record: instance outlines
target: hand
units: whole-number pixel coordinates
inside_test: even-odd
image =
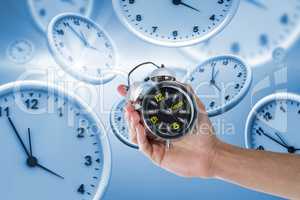
[[[133,106],[129,103],[125,109],[125,115],[129,122],[131,140],[140,147],[140,151],[144,154],[157,165],[177,175],[185,177],[197,177],[208,178],[214,176],[214,169],[213,165],[217,150],[218,145],[220,142],[214,134],[213,128],[205,110],[205,106],[196,97],[199,110],[198,122],[197,127],[197,133],[194,129],[194,134],[189,134],[178,141],[173,141],[170,149],[167,149],[165,143],[154,141],[147,138],[145,127],[142,125],[139,113],[134,110]],[[118,87],[119,93],[124,96],[126,95],[126,87],[122,85]]]

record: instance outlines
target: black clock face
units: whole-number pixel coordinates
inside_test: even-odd
[[[143,99],[143,109],[142,113],[144,120],[145,125],[157,136],[164,139],[173,139],[178,138],[188,133],[192,127],[195,116],[195,112],[193,100],[192,96],[188,93],[184,87],[167,86],[157,85],[159,86],[154,88],[149,91],[147,96]]]

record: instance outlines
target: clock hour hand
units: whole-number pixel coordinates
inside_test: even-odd
[[[31,132],[29,127],[28,129],[28,133],[29,147],[30,155],[33,156],[32,149],[31,136]]]
[[[29,158],[30,156],[30,154],[25,145],[18,131],[15,126],[15,125],[10,117],[8,115],[7,119],[8,117],[8,121],[13,130],[19,141],[24,151]]]
[[[183,2],[181,1],[183,0],[172,0],[172,3],[175,5],[182,5],[186,7],[196,11],[199,12],[200,12],[200,10],[190,5]]]
[[[247,0],[245,1],[259,8],[267,10],[266,4],[265,6],[262,2],[259,1],[261,0]]]

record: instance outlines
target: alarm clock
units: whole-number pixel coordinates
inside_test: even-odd
[[[103,195],[105,191],[109,180],[111,168],[111,154],[110,147],[106,131],[102,123],[90,107],[77,97],[55,86],[40,82],[34,81],[24,81],[9,83],[0,87],[0,125],[1,129],[0,140],[0,148],[1,152],[6,152],[0,157],[1,166],[0,164],[1,177],[0,182],[2,199],[36,199],[51,200],[56,199],[99,200]]]
[[[231,20],[237,11],[240,0],[191,0],[187,1],[179,0],[117,0],[113,0],[113,6],[121,22],[133,33],[140,38],[148,42],[158,45],[173,47],[177,47],[191,45],[207,40],[222,30]]]
[[[143,82],[133,82],[131,85],[130,76],[133,71],[129,72],[128,85],[128,91],[127,100],[134,103],[133,104],[136,110],[140,113],[142,121],[146,128],[148,134],[151,138],[163,141],[169,141],[180,138],[191,132],[195,126],[198,111],[194,96],[191,90],[185,85],[177,81],[173,72],[163,66],[154,65],[158,68],[152,72]],[[143,66],[145,64],[142,64],[137,67]]]
[[[250,87],[252,80],[252,71],[249,65],[245,64],[245,62],[236,56],[228,55],[223,56],[219,56],[213,57],[200,64],[193,70],[189,74],[186,79],[185,83],[191,85],[194,90],[196,94],[201,100],[205,106],[209,116],[215,116],[223,113],[230,110],[240,102],[244,97],[247,93]]]
[[[245,140],[247,148],[265,151],[269,151],[281,153],[300,154],[300,135],[297,131],[300,123],[300,96],[296,94],[290,93],[276,93],[268,96],[259,101],[253,108],[249,114],[246,124],[245,133]]]

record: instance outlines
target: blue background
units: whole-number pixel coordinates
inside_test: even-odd
[[[125,78],[117,78],[112,82],[96,88],[102,98],[95,109],[107,128],[111,142],[113,163],[111,180],[104,198],[105,200],[128,199],[155,199],[159,200],[168,199],[237,199],[278,199],[278,198],[255,192],[222,181],[212,180],[188,179],[177,177],[156,167],[138,152],[121,144],[111,132],[109,124],[109,111],[112,105],[121,97],[116,93],[115,89],[120,82],[124,82]],[[30,69],[45,69],[51,66],[56,66],[48,50],[46,37],[35,25],[25,0],[1,0],[0,9],[0,80],[1,84],[17,80],[22,73]],[[241,103],[233,109],[225,114],[215,118],[212,120],[235,124],[235,132],[223,134],[218,130],[220,139],[229,143],[244,147],[244,128],[247,116],[252,106],[263,97],[276,91],[284,90],[299,93],[299,72],[298,61],[300,54],[300,42],[297,42],[288,52],[286,68],[281,68],[273,62],[254,68],[253,73],[254,78],[251,90]],[[195,65],[177,49],[161,48],[144,42],[134,36],[119,22],[112,9],[111,0],[96,0],[92,18],[104,27],[116,44],[120,58],[120,63],[124,69],[129,69],[134,65],[144,61],[152,61],[170,66],[182,67]],[[28,64],[24,65],[16,65],[7,59],[6,50],[10,43],[17,39],[29,39],[35,47],[34,59]],[[264,80],[271,83],[258,91],[255,90]],[[278,82],[278,77],[283,80]],[[44,79],[39,77],[35,78]]]

